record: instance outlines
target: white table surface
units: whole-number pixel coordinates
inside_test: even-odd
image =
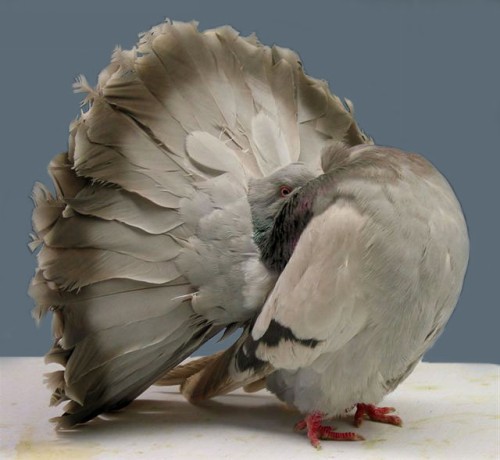
[[[152,387],[123,411],[104,416],[72,431],[56,433],[48,419],[60,413],[62,407],[48,407],[49,392],[42,383],[42,374],[52,368],[44,365],[41,358],[0,358],[0,427],[1,439],[0,458],[5,459],[156,459],[321,459],[325,458],[344,459],[500,459],[500,366],[484,364],[439,364],[421,363],[410,377],[393,393],[384,400],[383,405],[395,406],[404,423],[402,428],[367,421],[358,429],[353,429],[351,419],[331,422],[340,431],[357,431],[367,439],[362,442],[322,442],[322,449],[317,451],[311,447],[304,434],[294,433],[292,427],[299,417],[266,391],[250,394],[238,392],[214,400],[203,406],[190,405],[176,392],[176,388]]]

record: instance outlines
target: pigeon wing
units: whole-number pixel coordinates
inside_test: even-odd
[[[361,233],[367,219],[354,207],[344,200],[339,200],[324,212],[312,218],[300,237],[289,261],[273,288],[253,326],[248,328],[239,340],[222,355],[210,362],[204,370],[186,379],[182,387],[183,394],[192,401],[198,401],[229,392],[241,386],[249,386],[277,369],[295,369],[309,365],[323,353],[327,351],[332,352],[342,347],[366,325],[369,311],[361,307],[359,281],[362,272],[363,252]]]

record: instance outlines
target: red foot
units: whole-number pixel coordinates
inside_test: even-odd
[[[364,419],[364,418],[368,418],[369,420],[384,423],[400,426],[402,426],[402,422],[401,418],[395,415],[386,415],[396,410],[392,407],[377,407],[371,404],[358,403],[356,412],[354,418],[355,425],[359,427]]]
[[[295,428],[294,426],[295,431],[301,431],[307,428],[307,435],[314,448],[320,448],[320,440],[352,441],[363,440],[365,439],[363,437],[353,432],[335,432],[335,428],[328,426],[321,425],[321,423],[325,415],[320,412],[313,412],[305,417],[304,419],[296,423]]]

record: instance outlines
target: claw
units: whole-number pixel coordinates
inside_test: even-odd
[[[306,423],[305,419],[298,421],[294,426],[294,431],[297,432],[303,431],[307,427],[307,423]]]
[[[393,412],[394,412],[396,408],[390,407],[377,407],[371,404],[358,403],[356,406],[357,408],[356,412],[354,416],[354,420],[355,426],[359,427],[365,418],[377,422],[390,424],[398,426],[402,426],[402,419],[395,415],[386,415]]]
[[[313,412],[305,417],[304,419],[296,423],[294,427],[295,431],[301,431],[307,428],[307,435],[313,447],[320,449],[320,440],[351,441],[355,441],[364,440],[364,438],[356,433],[352,432],[336,432],[334,427],[322,425],[321,423],[324,418],[324,414],[320,412]]]

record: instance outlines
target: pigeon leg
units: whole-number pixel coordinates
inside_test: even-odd
[[[313,447],[320,449],[320,440],[352,441],[360,440],[364,440],[363,437],[353,432],[336,432],[334,427],[322,425],[322,422],[324,418],[324,414],[320,412],[313,412],[305,417],[304,419],[296,423],[294,427],[295,431],[301,431],[307,428],[307,435]]]
[[[367,418],[372,421],[400,426],[402,426],[402,422],[401,418],[395,415],[387,415],[396,410],[392,407],[378,407],[374,405],[370,404],[359,403],[355,406],[357,407],[356,412],[354,416],[354,421],[355,425],[359,427],[364,419]]]

